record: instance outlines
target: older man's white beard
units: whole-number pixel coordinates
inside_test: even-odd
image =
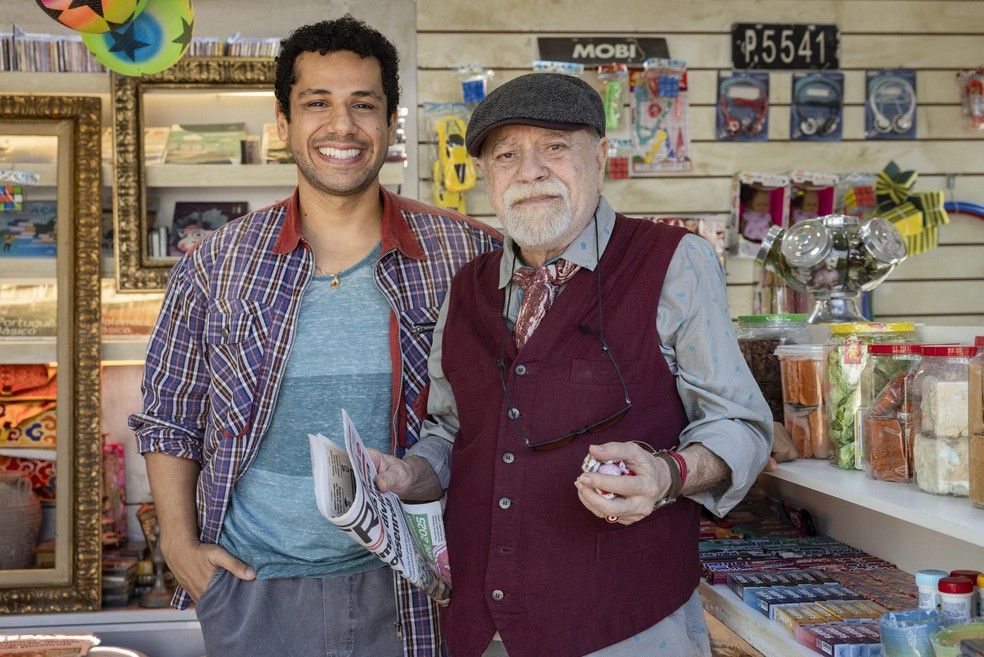
[[[573,222],[573,214],[568,191],[561,183],[551,181],[528,186],[513,186],[506,190],[503,201],[505,208],[502,220],[507,233],[521,248],[539,248],[556,246],[569,230]],[[528,198],[546,195],[561,197],[559,203],[543,206],[513,207],[516,202]]]

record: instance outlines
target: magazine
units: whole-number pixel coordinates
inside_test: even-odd
[[[265,123],[262,130],[260,152],[261,150],[260,163],[265,164],[286,164],[293,163],[293,158],[286,143],[280,139],[278,132],[276,123]]]
[[[56,239],[57,205],[56,201],[28,201],[23,203],[20,209],[0,212],[0,257],[54,257],[56,253]]]
[[[172,224],[168,233],[167,256],[181,256],[194,250],[202,239],[209,233],[248,212],[248,202],[212,201],[179,201],[175,203]],[[161,255],[165,255],[162,249]]]
[[[203,124],[199,125],[183,124],[172,124],[167,140],[164,160],[165,164],[241,164],[241,142],[246,136],[245,123],[230,123],[226,124]]]
[[[440,502],[421,504],[405,504],[392,492],[383,493],[375,486],[376,468],[349,415],[343,409],[342,418],[345,448],[340,447],[322,434],[309,434],[316,502],[322,515],[440,604],[447,604],[451,594],[451,582]]]

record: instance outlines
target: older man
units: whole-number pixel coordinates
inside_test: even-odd
[[[698,594],[698,524],[700,504],[720,516],[741,499],[768,458],[772,427],[768,409],[739,352],[730,321],[722,272],[711,245],[683,230],[617,215],[601,195],[608,144],[601,98],[585,81],[557,74],[531,74],[503,84],[476,108],[467,130],[467,146],[484,173],[492,203],[508,234],[504,248],[475,258],[456,275],[435,330],[430,366],[429,420],[409,462],[380,456],[380,486],[415,496],[447,488],[446,525],[455,590],[441,623],[453,657],[602,655],[710,655]],[[634,476],[580,473],[587,454],[599,461],[621,461]],[[497,631],[503,644],[490,642]]]

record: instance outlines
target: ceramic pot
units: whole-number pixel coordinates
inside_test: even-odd
[[[40,501],[34,493],[29,479],[19,474],[0,474],[0,569],[14,569],[35,567],[34,549],[36,545],[41,525],[42,517]]]

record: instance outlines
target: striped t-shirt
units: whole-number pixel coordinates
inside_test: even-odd
[[[269,428],[261,441],[257,456],[244,475],[236,481],[219,544],[253,568],[259,578],[341,575],[367,571],[385,565],[375,557],[322,517],[316,506],[307,434],[319,432],[343,446],[341,409],[347,410],[366,445],[388,453],[390,445],[388,422],[391,412],[391,363],[389,353],[389,306],[373,279],[373,268],[381,253],[378,245],[362,261],[338,275],[339,286],[332,288],[330,276],[314,275],[303,294],[297,329]]]

